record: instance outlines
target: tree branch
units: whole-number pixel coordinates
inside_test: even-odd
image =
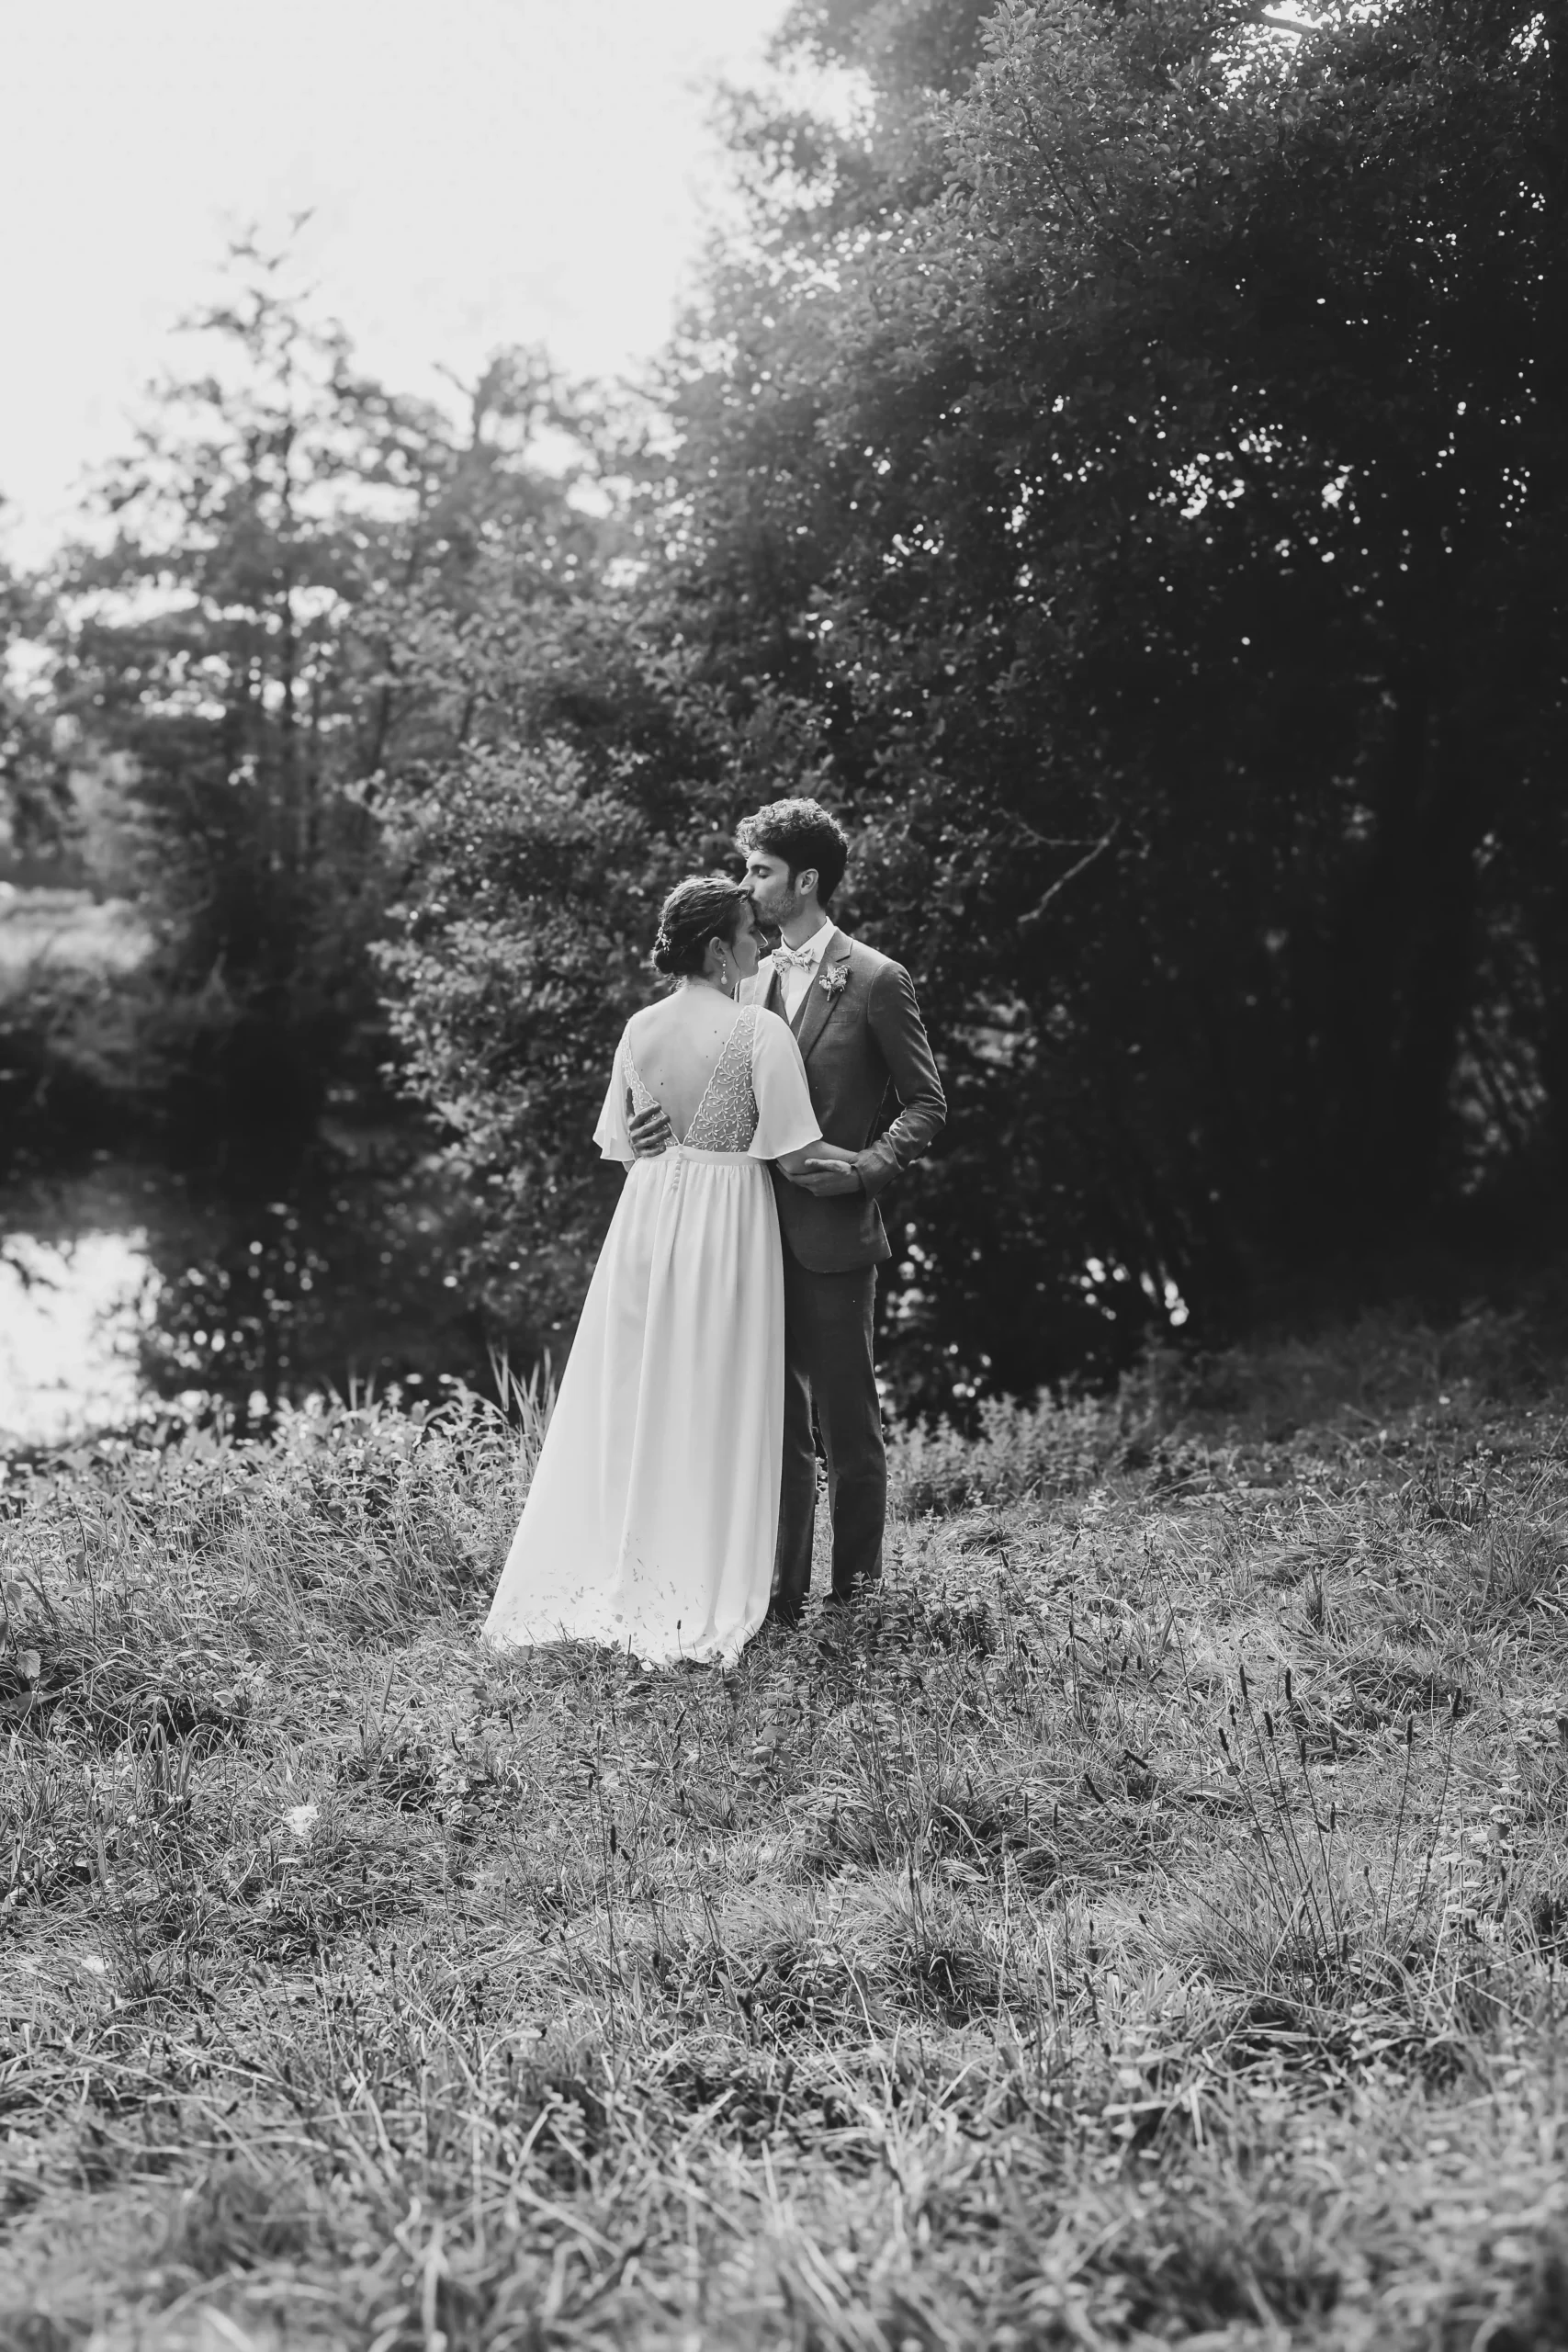
[[[1052,902],[1074,881],[1090,867],[1109,849],[1120,831],[1121,820],[1117,819],[1107,831],[1089,850],[1050,886],[1034,908],[1019,920],[1020,932],[1030,931],[1041,922]]]

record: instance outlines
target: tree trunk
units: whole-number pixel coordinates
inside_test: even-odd
[[[1324,1097],[1331,1142],[1321,1240],[1331,1248],[1373,1245],[1431,1212],[1438,1193],[1448,1117],[1448,1091],[1474,978],[1478,842],[1483,826],[1462,741],[1447,741],[1424,682],[1411,682],[1398,691],[1370,856],[1337,938]]]

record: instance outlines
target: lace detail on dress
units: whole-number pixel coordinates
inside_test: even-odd
[[[757,1011],[750,1006],[741,1012],[721,1053],[685,1140],[692,1148],[724,1153],[746,1154],[756,1134],[760,1115],[752,1080],[752,1053]]]
[[[752,1080],[753,1042],[758,1013],[755,1007],[747,1007],[741,1012],[726,1041],[692,1121],[683,1144],[693,1148],[728,1154],[746,1154],[756,1134],[760,1117]],[[625,1059],[637,1113],[658,1106],[656,1099],[639,1074],[627,1044]]]

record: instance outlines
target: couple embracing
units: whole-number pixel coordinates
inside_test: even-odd
[[[731,1662],[764,1621],[796,1623],[809,1591],[817,1486],[816,1424],[827,1461],[835,1600],[880,1578],[886,1474],[872,1351],[876,1265],[890,1256],[877,1196],[936,1137],[945,1100],[907,971],[837,929],[826,910],[847,864],[844,832],[814,800],[773,802],[740,826],[745,880],[699,876],[678,885],[662,908],[653,962],[676,986],[634,1016],[622,1035],[594,1140],[628,1175],[594,1272],[522,1519],[483,1631],[502,1649],[573,1638],[617,1646],[650,1665],[683,1659]],[[886,1133],[874,1134],[889,1086],[899,1106]],[[782,945],[769,956],[760,926],[778,932]]]

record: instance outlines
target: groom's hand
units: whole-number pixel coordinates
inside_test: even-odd
[[[850,1160],[811,1159],[804,1162],[800,1170],[791,1181],[818,1198],[862,1193],[863,1189],[857,1167]]]
[[[663,1109],[656,1105],[642,1113],[628,1118],[628,1132],[634,1150],[638,1157],[653,1157],[661,1155],[675,1140],[672,1127]]]

